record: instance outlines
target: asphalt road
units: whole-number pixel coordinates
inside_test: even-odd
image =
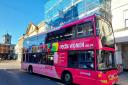
[[[16,69],[20,69],[21,67],[21,65],[19,61],[1,61],[0,64],[0,85],[64,85],[58,80],[46,77],[41,75],[33,74],[33,75],[28,73],[24,71],[18,70],[14,70]],[[120,74],[119,77],[119,82],[117,82],[121,85],[128,85],[128,72],[124,72]],[[9,70],[6,70],[7,69]]]
[[[40,75],[34,74],[30,74],[26,72],[18,70],[13,70],[15,69],[11,70],[12,69],[6,70],[4,69],[3,71],[1,68],[0,73],[0,85],[63,85],[59,80],[53,79]]]

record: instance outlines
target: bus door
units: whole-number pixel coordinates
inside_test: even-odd
[[[69,66],[70,68],[74,68],[72,71],[73,79],[75,83],[79,83],[81,85],[86,85],[84,84],[90,85],[94,85],[96,81],[96,73],[94,69],[94,51],[73,51],[69,52]]]

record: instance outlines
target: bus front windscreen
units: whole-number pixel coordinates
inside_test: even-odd
[[[97,52],[97,56],[98,66],[98,70],[108,70],[116,68],[115,67],[114,54],[113,52],[102,50],[103,51],[100,50],[98,51]]]
[[[97,36],[98,34],[100,38],[103,46],[108,46],[113,47],[114,45],[114,37],[111,24],[106,21],[102,19],[97,19]]]

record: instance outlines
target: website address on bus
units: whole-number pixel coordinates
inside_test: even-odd
[[[80,48],[84,48],[93,47],[93,44],[86,44],[83,42],[78,43],[66,44],[68,43],[61,45],[60,44],[60,49],[69,49]]]

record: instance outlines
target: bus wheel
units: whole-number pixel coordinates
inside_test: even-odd
[[[33,73],[33,69],[32,66],[29,66],[28,68],[28,72],[32,74]]]
[[[65,85],[72,85],[72,77],[71,73],[67,72],[62,75],[62,80]]]

